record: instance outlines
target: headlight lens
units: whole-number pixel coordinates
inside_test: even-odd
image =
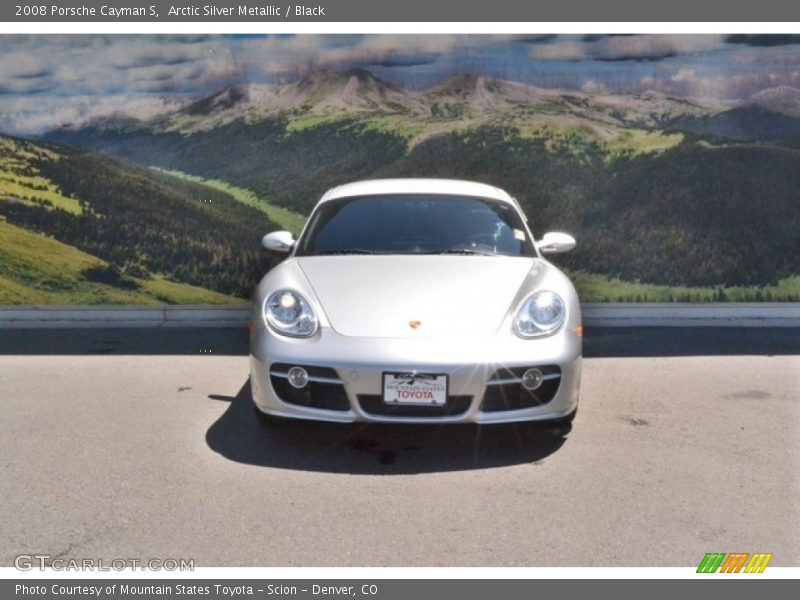
[[[317,318],[308,301],[300,294],[291,290],[279,290],[268,297],[264,304],[263,313],[265,323],[281,334],[297,337],[310,337],[316,332],[318,325]]]
[[[565,318],[565,304],[559,295],[551,291],[541,291],[534,294],[524,301],[518,311],[514,321],[515,332],[522,337],[532,337],[550,334],[556,331],[563,325]]]

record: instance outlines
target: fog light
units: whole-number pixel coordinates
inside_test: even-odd
[[[302,389],[308,384],[308,373],[301,367],[295,366],[290,368],[287,374],[287,378],[290,385],[297,389]]]
[[[541,385],[544,379],[544,375],[540,369],[532,368],[525,371],[521,378],[521,382],[524,388],[531,391],[538,389]]]

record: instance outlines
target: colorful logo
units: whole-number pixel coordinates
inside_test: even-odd
[[[699,565],[696,572],[699,573],[763,573],[773,556],[771,553],[706,553]]]

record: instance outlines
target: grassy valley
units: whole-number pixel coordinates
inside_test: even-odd
[[[236,200],[244,204],[262,212],[280,228],[291,232],[297,237],[301,232],[306,220],[305,216],[285,208],[267,202],[248,189],[242,188],[217,179],[207,179],[178,171],[173,171],[152,167],[154,169],[172,176],[197,183],[227,194]]]

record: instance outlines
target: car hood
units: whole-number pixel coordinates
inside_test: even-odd
[[[329,256],[325,257],[301,257],[295,259],[311,286],[332,329],[344,336],[405,338],[418,337],[477,337],[490,335],[498,330],[517,296],[523,283],[537,261],[530,258],[491,256]]]

